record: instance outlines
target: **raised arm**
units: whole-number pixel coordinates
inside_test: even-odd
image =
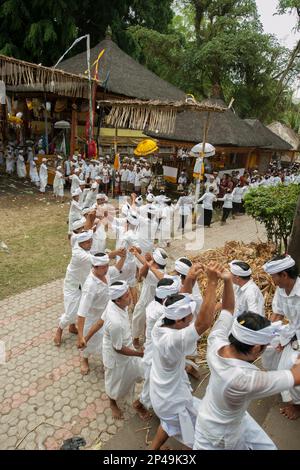
[[[235,302],[233,286],[232,278],[231,274],[228,270],[224,269],[223,269],[220,274],[221,279],[224,281],[224,286],[222,300],[222,310],[226,310],[230,312],[232,315],[234,312]]]
[[[220,276],[221,266],[216,263],[210,263],[206,269],[207,279],[208,277],[208,282],[203,301],[199,312],[195,321],[195,327],[199,335],[203,334],[211,325],[213,321],[215,313],[216,295],[218,280]]]

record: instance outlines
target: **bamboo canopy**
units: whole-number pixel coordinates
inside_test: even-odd
[[[120,128],[125,128],[143,130],[147,128],[148,131],[166,134],[173,134],[175,130],[176,120],[177,113],[187,110],[198,112],[223,112],[228,108],[221,106],[212,104],[206,101],[198,102],[194,100],[178,101],[169,101],[151,100],[147,101],[126,99],[124,100],[101,100],[97,102],[99,106],[112,108],[106,118],[106,124]]]
[[[60,95],[81,98],[87,98],[88,94],[88,78],[59,70],[31,63],[10,57],[0,55],[0,80],[3,80],[7,86],[16,87],[27,87],[59,94]]]

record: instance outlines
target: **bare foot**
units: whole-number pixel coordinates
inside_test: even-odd
[[[73,334],[77,334],[76,335],[78,334],[77,326],[76,328],[75,324],[71,324],[69,327],[69,332]]]
[[[186,372],[190,375],[197,379],[199,379],[199,374],[197,370],[191,365],[187,365],[185,368]]]
[[[134,338],[133,341],[133,345],[135,349],[139,349],[140,347],[140,345],[139,338]]]
[[[285,406],[281,408],[280,409],[280,413],[284,415],[286,417],[291,420],[295,420],[299,418],[300,416],[300,405],[292,404],[294,403],[290,403]]]
[[[88,375],[90,371],[88,360],[87,358],[82,358],[81,361],[81,366],[80,371],[82,375]]]
[[[61,345],[62,337],[63,330],[60,328],[58,328],[55,335],[54,340],[53,340],[55,345],[58,347],[62,346]]]
[[[125,419],[122,411],[118,406],[115,400],[110,399],[110,407],[112,411],[112,415],[114,419],[119,420]]]
[[[152,413],[147,410],[138,399],[133,403],[133,407],[136,411],[141,419],[141,420],[146,421],[150,420],[152,416]]]

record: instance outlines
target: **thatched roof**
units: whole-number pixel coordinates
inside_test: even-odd
[[[287,151],[292,149],[292,147],[289,143],[282,139],[273,132],[266,126],[257,119],[245,119],[245,121],[249,126],[249,127],[253,129],[256,135],[262,138],[266,142],[261,147],[272,150],[280,150]]]
[[[104,83],[108,76],[107,85],[107,90],[113,93],[130,97],[147,100],[157,99],[162,100],[180,100],[185,99],[185,93],[156,75],[140,64],[123,51],[110,39],[105,39],[96,46],[91,49],[91,63],[97,60],[100,50],[105,49],[104,54],[100,60],[99,65],[99,78],[100,82]],[[74,74],[84,74],[87,68],[86,51],[75,56],[60,63],[58,68]],[[94,76],[95,65],[92,71],[92,76]]]
[[[81,98],[87,98],[88,94],[88,79],[77,75],[31,63],[10,57],[0,55],[0,80],[3,80],[8,89],[23,91],[46,91],[56,93],[60,95]]]
[[[293,150],[298,151],[300,151],[300,135],[295,132],[295,131],[286,125],[280,122],[274,122],[267,126],[271,131],[282,139],[283,139],[291,145]]]
[[[215,146],[252,147],[262,146],[265,142],[263,139],[255,134],[246,122],[239,118],[231,109],[227,109],[224,113],[210,113],[209,127],[206,141]],[[174,140],[184,142],[197,143],[203,141],[204,131],[207,119],[207,113],[197,113],[187,111],[177,114],[175,132],[171,135],[144,132],[150,135],[162,139]],[[214,98],[205,101],[211,105],[227,107],[223,100]]]

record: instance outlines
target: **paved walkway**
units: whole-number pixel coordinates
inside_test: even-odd
[[[84,437],[89,447],[98,443],[100,447],[106,443],[123,428],[124,432],[134,414],[129,402],[125,402],[125,421],[115,422],[112,418],[108,400],[104,390],[104,381],[100,361],[95,357],[91,362],[91,373],[85,377],[81,376],[79,370],[79,355],[75,345],[76,337],[66,332],[61,348],[56,348],[52,341],[59,317],[63,311],[62,279],[6,299],[0,302],[1,318],[0,322],[1,332],[0,339],[5,343],[7,355],[5,364],[0,365],[0,449],[49,449],[59,449],[64,440],[75,435]],[[247,242],[256,240],[263,237],[263,231],[260,226],[257,233],[255,221],[244,216],[221,227],[217,225],[205,230],[206,240],[204,249],[222,246],[226,240],[241,240]],[[182,242],[176,241],[169,252],[173,258],[187,253],[182,246]],[[141,422],[141,428],[145,425]]]

